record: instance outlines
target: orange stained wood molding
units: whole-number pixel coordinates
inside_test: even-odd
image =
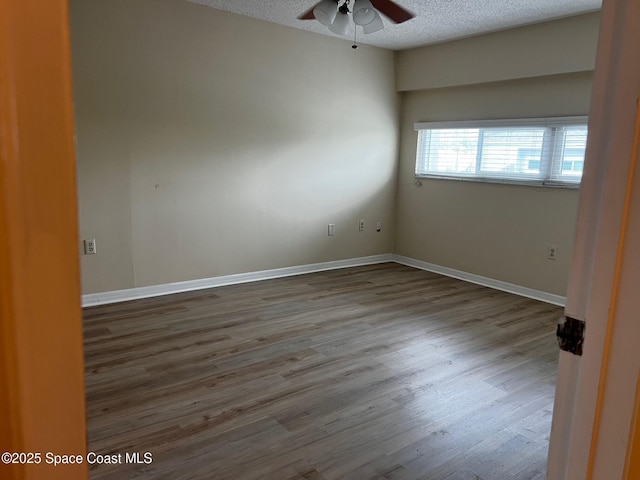
[[[625,470],[624,479],[629,480],[640,479],[640,375],[636,385],[636,390],[634,412],[633,418],[630,430],[629,440],[625,465]]]
[[[640,96],[636,100],[636,109],[634,133],[630,160],[628,170],[621,224],[619,233],[615,267],[607,324],[602,362],[601,366],[593,430],[590,446],[589,459],[587,469],[587,480],[593,479],[604,404],[604,400],[609,370],[611,347],[617,311],[617,307],[623,261],[626,244],[632,196],[634,192],[634,180],[640,154]],[[640,472],[640,446],[636,441],[640,436],[638,420],[640,398],[636,386],[636,394],[633,418],[631,424],[625,464],[625,479],[633,480],[640,479],[640,476],[628,475],[633,471]]]
[[[66,479],[87,479],[87,465],[56,467],[47,464],[44,457],[47,452],[85,455],[86,437],[77,224],[76,190],[68,12],[67,0],[1,0],[0,5],[0,418],[0,452],[41,453],[40,465],[0,464],[0,478],[4,480]]]
[[[628,480],[640,479],[640,372],[636,384],[636,388],[633,417],[631,422],[630,431],[625,464],[625,473],[624,478]],[[637,101],[637,110],[635,131],[633,152],[637,162],[640,155],[640,95]]]

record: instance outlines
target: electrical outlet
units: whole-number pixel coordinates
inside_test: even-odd
[[[84,240],[84,251],[85,255],[92,255],[97,253],[96,244],[96,240],[94,239],[90,239],[88,240]]]
[[[364,220],[360,220],[359,223],[359,231],[364,231],[365,224]]]
[[[552,260],[556,260],[557,256],[557,251],[558,247],[554,245],[552,245],[548,247],[547,256],[548,259]]]
[[[335,232],[335,224],[328,224],[328,236],[334,236]]]
[[[382,222],[377,222],[376,225],[376,231],[379,232],[382,230],[382,226],[383,226]]]

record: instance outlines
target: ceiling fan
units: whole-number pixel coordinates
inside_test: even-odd
[[[346,35],[349,25],[349,15],[351,15],[355,24],[363,27],[364,33],[372,33],[383,29],[384,25],[378,11],[397,24],[410,20],[414,15],[391,0],[322,0],[309,10],[297,18],[301,20],[310,20],[315,19],[324,25],[329,27],[329,30],[337,34]]]

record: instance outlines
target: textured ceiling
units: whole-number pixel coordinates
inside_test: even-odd
[[[414,13],[417,17],[397,26],[383,16],[384,30],[366,35],[362,34],[362,27],[357,30],[358,42],[394,50],[401,50],[504,29],[595,11],[601,8],[602,0],[395,0],[398,4]],[[302,21],[295,18],[313,7],[318,0],[188,0],[192,2],[210,6],[214,8],[331,36],[339,37],[315,20]],[[350,32],[346,37],[352,40],[355,26],[351,23]]]

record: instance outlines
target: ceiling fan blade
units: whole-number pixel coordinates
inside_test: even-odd
[[[318,2],[310,9],[306,12],[297,17],[300,20],[311,20],[315,19],[315,17],[313,11],[320,2]]]
[[[372,5],[378,10],[394,22],[399,24],[409,20],[415,15],[397,4],[391,0],[370,0]]]

